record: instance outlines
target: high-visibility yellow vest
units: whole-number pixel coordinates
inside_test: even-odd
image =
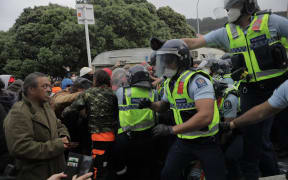
[[[268,26],[269,14],[262,14],[258,16],[256,14],[253,19],[248,28],[246,36],[239,25],[231,24],[226,24],[226,28],[228,36],[230,43],[230,51],[232,55],[241,54],[244,56],[246,68],[247,68],[249,79],[249,82],[256,82],[280,76],[287,72],[287,68],[283,69],[272,69],[261,70],[258,62],[261,62],[261,58],[257,58],[255,54],[255,49],[260,47],[264,47],[266,42],[270,46],[276,43],[281,43],[286,49],[288,44],[286,38],[282,38],[280,39],[276,37],[271,37],[270,31]],[[243,82],[248,82],[248,81],[244,80]],[[263,51],[267,51],[264,48]]]
[[[165,89],[167,93],[167,98],[170,104],[170,107],[173,111],[175,122],[177,125],[181,124],[190,119],[193,115],[197,113],[197,110],[195,106],[195,101],[189,97],[188,91],[188,87],[189,79],[193,78],[196,74],[204,74],[204,72],[202,71],[196,71],[188,70],[184,72],[183,72],[177,80],[172,90],[170,90],[169,85],[171,79],[168,79],[168,81],[165,85]],[[198,131],[195,131],[176,135],[180,138],[185,139],[193,139],[201,137],[206,137],[215,135],[218,131],[218,124],[220,119],[219,114],[219,113],[216,101],[214,103],[214,116],[212,121],[208,126],[207,128],[204,128]],[[210,78],[209,79],[211,80],[210,76],[205,73],[205,76]]]
[[[220,113],[220,114],[223,118],[223,104],[225,100],[228,96],[228,95],[232,94],[236,96],[237,96],[238,100],[237,113],[240,113],[241,111],[240,100],[240,96],[238,90],[236,86],[231,86],[233,87],[227,88],[226,89],[223,95],[223,96],[220,101],[220,104],[219,102],[218,106]]]
[[[123,103],[118,105],[119,109],[119,115],[120,127],[121,127],[118,131],[118,133],[122,133],[124,131],[142,131],[150,128],[154,126],[155,124],[155,119],[154,113],[151,109],[147,108],[141,109],[138,108],[138,105],[141,99],[148,98],[152,102],[156,101],[155,100],[155,95],[153,90],[151,89],[142,88],[136,87],[129,87],[123,89]]]

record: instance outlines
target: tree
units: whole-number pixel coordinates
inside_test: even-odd
[[[62,66],[69,66],[74,73],[84,66],[87,66],[87,55],[84,26],[77,24],[76,10],[69,8],[53,4],[47,6],[42,6],[31,8],[26,8],[16,21],[12,28],[7,32],[0,32],[0,48],[3,47],[0,51],[0,67],[4,67],[1,73],[16,74],[17,77],[24,77],[32,71],[40,71],[55,76],[61,76],[65,75]],[[95,21],[95,25],[89,25],[89,33],[92,57],[105,51],[130,48],[149,47],[149,39],[152,37],[158,37],[162,39],[180,38],[186,36],[193,36],[193,31],[187,27],[184,16],[174,12],[171,8],[166,8],[157,10],[154,5],[144,0],[97,0],[91,1],[94,5]],[[176,22],[168,19],[173,17]]]
[[[195,35],[194,31],[192,29],[187,23],[185,18],[186,17],[182,15],[173,11],[170,7],[166,6],[168,7],[163,7],[158,9],[157,13],[160,19],[164,21],[169,27],[171,31],[172,37],[175,38],[191,37]]]

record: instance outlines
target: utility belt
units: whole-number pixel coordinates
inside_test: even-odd
[[[184,139],[178,138],[179,140],[185,144],[192,144],[190,143],[202,145],[209,144],[214,144],[218,142],[218,136],[216,135],[212,135],[214,136],[205,137],[201,137],[193,139]]]
[[[134,139],[146,137],[150,137],[151,136],[152,138],[152,128],[150,128],[145,130],[139,131],[126,131],[122,133],[125,133],[130,139]]]
[[[253,51],[257,60],[258,65],[261,71],[265,71],[275,69],[284,69],[288,67],[288,60],[286,50],[284,46],[279,42],[275,43],[270,46],[268,42],[269,41],[264,41],[265,43],[261,45],[251,44],[251,48]],[[232,72],[231,76],[234,81],[237,81],[245,79],[248,83],[251,78],[248,74],[244,56],[242,53],[238,53],[240,54],[234,54],[231,58],[232,68]]]
[[[276,89],[279,86],[285,81],[287,80],[288,76],[288,72],[287,72],[281,76],[273,78],[260,81],[256,82],[247,83],[245,82],[241,82],[240,88],[242,93],[245,93],[245,87],[248,91],[250,89],[257,90],[272,91]]]

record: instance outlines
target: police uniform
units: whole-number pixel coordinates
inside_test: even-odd
[[[288,86],[288,81],[287,79],[284,83],[279,86],[280,87],[276,89],[273,94],[268,100],[269,103],[272,107],[280,109],[284,109],[287,108],[288,104],[288,90],[287,92]]]
[[[231,76],[231,74],[225,74],[222,78],[222,82],[226,82],[225,83],[233,85],[235,83]]]
[[[155,164],[154,160],[155,158],[153,152],[153,145],[151,129],[155,124],[155,115],[152,110],[147,108],[143,109],[139,109],[138,105],[140,100],[146,98],[153,102],[154,102],[157,97],[157,94],[154,90],[146,88],[134,87],[121,87],[116,91],[116,95],[118,100],[119,112],[119,117],[120,129],[118,130],[118,134],[114,148],[114,158],[115,168],[119,176],[122,169],[122,172],[126,165],[128,170],[128,174],[129,178],[136,179],[150,179],[152,175],[152,170]]]
[[[271,106],[275,108],[283,109],[285,109],[275,116],[275,119],[272,131],[274,139],[278,144],[280,149],[278,154],[279,158],[283,158],[287,157],[288,143],[287,138],[288,140],[288,133],[287,129],[288,125],[287,117],[288,107],[287,109],[288,101],[288,95],[287,91],[288,83],[286,80],[279,88],[275,90],[272,96],[270,97],[268,101]]]
[[[246,78],[240,86],[241,94],[241,109],[243,113],[255,106],[262,103],[270,97],[273,91],[283,80],[283,76],[287,71],[285,67],[278,67],[276,61],[271,58],[270,49],[268,49],[276,46],[280,43],[285,46],[286,44],[284,37],[288,37],[288,20],[285,18],[277,15],[261,14],[260,15],[251,16],[251,23],[247,28],[243,29],[232,24],[228,24],[224,27],[211,32],[204,36],[205,39],[208,46],[216,46],[224,48],[228,50],[234,55],[239,55],[239,59],[242,59],[242,66],[246,67],[248,76]],[[259,165],[263,175],[266,176],[277,174],[278,170],[272,144],[269,138],[271,127],[273,122],[272,119],[268,119],[260,123],[243,128],[244,136],[244,151],[241,165],[244,176],[248,179],[257,179],[259,174],[258,169]]]
[[[209,126],[198,131],[181,134],[177,134],[177,139],[170,149],[163,169],[161,175],[162,179],[169,180],[182,179],[181,172],[192,160],[200,160],[203,166],[206,180],[212,179],[215,180],[219,179],[224,180],[225,179],[225,168],[223,155],[219,147],[215,141],[215,136],[218,131],[219,114],[216,102],[215,100],[214,112],[214,116],[212,121]],[[164,95],[161,101],[169,102],[174,114],[175,124],[182,124],[193,116],[197,111],[195,107],[195,101],[202,99],[215,99],[213,86],[209,79],[200,74],[199,74],[194,71],[188,70],[183,72],[177,80],[174,83],[169,80],[165,87]]]
[[[226,143],[223,148],[225,153],[225,160],[228,173],[227,174],[227,179],[236,179],[241,177],[240,166],[240,158],[242,157],[243,151],[243,138],[241,134],[232,132],[234,133],[231,140],[230,138]],[[232,88],[227,88],[224,93],[222,102],[221,100],[220,102],[219,109],[221,115],[224,119],[229,118],[236,118],[237,116],[240,112],[240,98],[236,91],[238,90],[234,87]]]

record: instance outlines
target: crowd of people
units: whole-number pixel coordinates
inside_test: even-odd
[[[111,68],[95,69],[84,67],[79,72],[63,78],[52,78],[40,72],[28,74],[23,81],[19,79],[7,82],[0,77],[0,118],[1,122],[0,143],[1,150],[0,174],[22,180],[60,180],[68,177],[67,162],[71,152],[92,157],[93,161],[88,173],[80,174],[75,171],[73,180],[100,179],[112,180],[143,179],[179,180],[183,179],[202,180],[255,180],[261,177],[276,175],[280,173],[274,145],[280,146],[282,156],[287,156],[288,142],[286,111],[288,104],[287,85],[288,60],[285,48],[288,48],[288,19],[260,10],[256,0],[225,0],[225,8],[228,12],[228,22],[225,27],[196,38],[173,39],[164,41],[157,38],[151,38],[150,44],[153,51],[150,61],[135,65],[124,65],[118,62]],[[205,58],[200,64],[193,61],[190,50],[205,46],[224,48],[228,53],[218,60]],[[270,141],[271,130],[274,137],[274,144]],[[281,111],[280,115],[274,116]]]

